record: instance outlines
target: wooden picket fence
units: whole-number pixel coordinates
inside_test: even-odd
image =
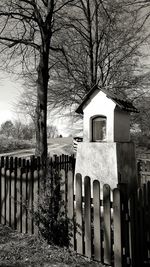
[[[31,234],[36,232],[37,230],[33,220],[32,212],[37,209],[37,200],[40,188],[40,179],[42,180],[44,178],[44,174],[41,163],[39,158],[32,157],[31,160],[22,159],[22,158],[5,157],[1,157],[0,160],[0,223],[9,225],[13,228],[18,230],[23,233],[27,233]],[[50,173],[52,169],[57,169],[58,172],[62,167],[66,173],[69,169],[74,170],[74,158],[66,155],[62,155],[62,156],[50,158],[48,162],[48,166]]]
[[[68,195],[64,194],[64,201],[66,201],[65,197],[67,197],[67,210],[68,218],[72,221],[72,225],[70,247],[78,253],[87,257],[92,258],[97,261],[110,265],[114,264],[114,266],[118,267],[122,266],[122,254],[121,231],[121,211],[120,190],[116,187],[112,192],[109,185],[103,185],[103,196],[101,196],[100,184],[98,180],[94,180],[92,188],[93,196],[91,199],[91,182],[89,177],[84,177],[84,197],[82,194],[83,183],[81,175],[79,174],[76,175],[76,193],[74,196],[74,181],[73,176],[71,172],[69,172],[67,182],[68,180],[68,187],[67,194]]]
[[[74,181],[74,158],[65,156],[56,157],[49,159],[49,171],[56,169],[62,179],[61,186],[61,193],[65,212],[70,221],[71,227],[69,227],[70,239],[70,248],[80,254],[102,263],[117,267],[137,267],[150,266],[150,183],[143,184],[128,200],[126,196],[126,184],[121,184],[116,188],[112,190],[108,184],[102,186],[97,179],[92,183],[90,177],[83,177],[79,174],[77,174]],[[37,209],[37,200],[40,187],[40,179],[43,179],[44,174],[39,159],[33,158],[30,160],[23,160],[16,158],[1,157],[0,162],[0,224],[6,224],[19,231],[25,233],[37,233],[38,230],[35,225],[31,213]]]
[[[102,263],[117,267],[135,267],[150,266],[150,183],[144,185],[131,195],[130,199],[126,198],[126,184],[121,184],[115,189],[111,190],[109,185],[105,184],[102,188],[98,180],[94,180],[93,185],[89,177],[84,178],[79,174],[76,175],[75,184],[72,172],[68,172],[68,176],[61,170],[63,182],[63,188],[61,189],[64,193],[62,197],[67,207],[67,215],[72,223],[70,234],[71,238],[70,243],[70,247],[78,253]],[[85,193],[83,196],[83,190]]]

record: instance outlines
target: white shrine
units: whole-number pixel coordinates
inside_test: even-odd
[[[94,87],[86,96],[83,101],[77,109],[76,112],[83,115],[83,143],[79,143],[78,146],[76,160],[76,166],[75,173],[81,173],[82,177],[89,176],[92,180],[97,179],[103,184],[108,183],[112,188],[116,187],[118,183],[128,184],[128,192],[129,194],[134,190],[137,185],[135,150],[134,143],[130,142],[130,112],[137,112],[137,110],[132,103],[117,96],[116,95],[105,90]]]

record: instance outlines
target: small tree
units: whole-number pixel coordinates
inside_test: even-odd
[[[56,138],[58,135],[58,130],[56,126],[53,125],[49,126],[48,124],[47,130],[47,134],[48,138]]]
[[[5,137],[8,137],[13,136],[14,128],[14,126],[11,120],[7,120],[7,121],[1,124],[1,133],[5,135],[7,136]]]

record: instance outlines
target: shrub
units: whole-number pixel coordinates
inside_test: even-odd
[[[63,246],[67,246],[68,248],[70,237],[68,231],[71,226],[71,223],[70,223],[68,218],[67,218],[65,210],[66,210],[65,203],[62,202],[61,197],[61,189],[60,191],[61,183],[61,178],[58,171],[57,170],[53,168],[53,169],[49,170],[45,180],[41,181],[40,188],[38,209],[34,214],[35,223],[38,225],[39,230],[41,234],[48,242],[49,243],[57,245],[63,247]]]
[[[6,136],[2,135],[0,135],[0,153],[10,152],[19,149],[17,150],[23,149],[27,149],[35,147],[35,146],[34,142],[29,141],[25,140],[20,140],[12,138],[13,137],[6,138]]]

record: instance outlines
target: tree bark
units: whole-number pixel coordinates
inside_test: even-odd
[[[36,116],[37,116],[36,121],[37,125],[36,126],[36,155],[41,157],[42,163],[42,164],[46,164],[47,156],[47,92],[49,76],[48,69],[48,58],[49,50],[49,45],[45,45],[48,46],[48,49],[44,49],[46,50],[41,53],[38,69],[37,89],[37,97]]]

